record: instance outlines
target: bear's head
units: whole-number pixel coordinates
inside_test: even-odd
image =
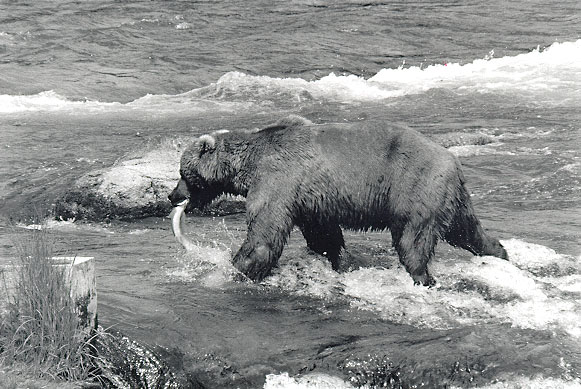
[[[226,131],[221,131],[206,135],[202,135],[190,146],[183,153],[180,164],[180,172],[181,178],[177,185],[168,197],[174,207],[186,200],[193,206],[197,208],[201,208],[208,204],[221,194],[228,191],[228,184],[227,184],[231,169],[227,159],[220,157],[221,151],[224,147],[224,140],[220,138]]]

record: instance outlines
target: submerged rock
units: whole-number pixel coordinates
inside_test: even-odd
[[[179,179],[179,162],[183,148],[183,144],[177,141],[167,141],[163,144],[140,152],[116,163],[111,167],[90,172],[79,178],[69,190],[56,202],[54,213],[57,218],[68,219],[82,219],[98,221],[116,219],[134,219],[152,216],[167,216],[171,210],[171,205],[167,197]],[[215,215],[221,215],[240,212],[245,206],[233,198],[222,198],[210,206],[204,213]]]
[[[472,133],[454,132],[443,134],[436,134],[429,137],[435,142],[446,148],[458,146],[468,146],[472,145],[476,146],[480,146],[496,142],[495,139],[491,136],[481,133]]]

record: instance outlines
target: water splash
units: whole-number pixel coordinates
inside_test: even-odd
[[[344,286],[341,280],[341,275],[333,270],[330,264],[325,258],[315,257],[309,254],[307,249],[305,249],[296,255],[296,259],[288,262],[284,265],[274,270],[273,275],[267,278],[263,283],[270,286],[277,287],[283,290],[291,292],[297,295],[306,296],[313,296],[327,300],[332,300],[344,292]]]
[[[231,252],[223,248],[205,246],[195,243],[191,247],[182,254],[178,254],[176,266],[172,269],[168,269],[167,273],[170,278],[179,281],[197,283],[210,288],[219,288],[232,281],[238,273],[231,263]]]

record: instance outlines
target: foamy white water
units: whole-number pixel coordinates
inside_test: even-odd
[[[505,92],[533,93],[551,100],[546,94],[559,91],[559,96],[552,96],[559,102],[575,102],[580,100],[578,92],[581,87],[581,40],[573,42],[556,43],[543,50],[537,48],[529,53],[499,58],[490,57],[483,59],[477,59],[468,64],[454,63],[407,67],[403,65],[395,69],[384,69],[369,79],[353,75],[337,75],[332,73],[316,81],[309,81],[293,78],[273,78],[265,76],[252,76],[237,72],[227,73],[217,82],[213,94],[220,96],[240,95],[245,96],[288,94],[298,101],[310,98],[346,102],[383,100],[413,94],[423,93],[433,88],[444,88],[459,92],[473,91],[483,93]]]
[[[483,389],[575,389],[581,387],[581,381],[579,378],[563,379],[559,379],[548,377],[546,378],[541,376],[541,377],[530,378],[522,377],[507,377],[498,381],[501,381],[493,384],[480,386]]]
[[[379,84],[394,87],[407,93],[421,93],[433,88],[448,88],[459,91],[470,90],[486,93],[495,92],[518,91],[524,93],[548,93],[558,91],[565,94],[561,101],[573,100],[579,101],[578,91],[581,86],[581,40],[571,42],[555,43],[543,50],[537,48],[529,53],[499,58],[494,58],[492,53],[488,58],[475,60],[471,63],[466,64],[454,63],[431,65],[424,68],[416,67],[393,69],[383,69],[368,81]]]
[[[488,323],[510,323],[513,327],[541,330],[563,331],[575,338],[581,338],[581,302],[571,298],[570,293],[581,293],[580,265],[575,258],[559,254],[547,247],[513,239],[503,243],[509,254],[510,262],[492,257],[473,257],[468,260],[454,260],[443,258],[435,258],[429,267],[438,282],[435,288],[426,288],[415,286],[410,276],[401,266],[388,269],[369,267],[343,273],[335,273],[325,259],[311,258],[299,261],[289,261],[264,282],[298,295],[308,295],[329,300],[342,295],[349,298],[354,308],[375,311],[389,321],[421,327],[444,329]]]
[[[268,375],[263,389],[351,389],[355,387],[348,382],[335,377],[324,374],[313,374],[293,377],[286,373]],[[507,376],[498,378],[496,383],[481,385],[477,387],[484,389],[576,389],[581,387],[581,378],[576,378],[562,379],[538,376],[533,378],[513,376]],[[356,386],[361,389],[371,389],[368,385]],[[452,386],[451,389],[460,389],[463,387]]]
[[[475,92],[482,93],[517,93],[522,97],[528,97],[538,102],[574,104],[580,102],[579,92],[581,88],[581,39],[574,42],[557,42],[544,49],[537,48],[529,53],[498,58],[492,56],[465,64],[457,63],[438,64],[384,69],[369,79],[354,75],[338,75],[331,73],[314,82],[299,78],[280,78],[265,76],[255,76],[236,71],[227,73],[213,84],[178,95],[147,95],[128,103],[89,101],[72,101],[52,91],[47,91],[34,95],[22,96],[0,95],[0,113],[37,112],[108,112],[140,110],[170,113],[183,110],[235,112],[262,105],[267,101],[286,101],[296,104],[312,101],[333,101],[346,103],[378,101],[422,93],[435,88],[443,88],[459,93]]]
[[[275,374],[268,375],[266,378],[266,382],[263,389],[351,389],[353,386],[337,377],[324,374],[312,374],[296,377],[292,377],[287,373],[282,373],[277,375]]]
[[[72,101],[58,94],[51,90],[38,93],[34,95],[15,96],[11,95],[0,95],[0,114],[5,113],[39,112],[59,112],[66,111],[71,112],[75,110],[101,112],[105,110],[112,110],[120,108],[122,105],[119,103],[108,103],[96,101]]]

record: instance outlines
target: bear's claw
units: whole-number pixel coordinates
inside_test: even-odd
[[[412,275],[412,277],[414,281],[414,285],[422,285],[431,288],[436,285],[436,280],[430,275],[426,272],[422,273],[424,274],[418,275]]]

